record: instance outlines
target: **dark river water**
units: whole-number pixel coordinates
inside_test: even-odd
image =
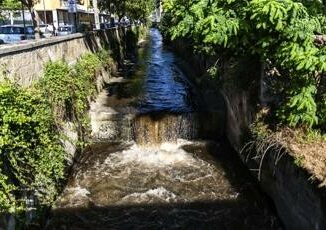
[[[144,89],[145,93],[141,101],[140,106],[142,111],[149,111],[147,112],[160,111],[187,112],[192,111],[192,104],[190,98],[188,85],[185,76],[176,64],[176,58],[174,54],[163,47],[162,37],[159,31],[155,29],[151,30],[150,45],[147,56],[147,76],[145,80]]]
[[[212,129],[213,123],[218,121],[210,122],[215,116],[199,116],[196,112],[189,84],[181,70],[177,67],[175,55],[163,47],[161,33],[153,28],[150,32],[150,42],[138,59],[141,69],[135,68],[134,73],[128,76],[119,77],[101,93],[91,107],[92,128],[95,142],[86,149],[73,167],[68,184],[54,206],[51,217],[47,224],[47,229],[219,229],[223,230],[256,229],[281,229],[279,221],[273,210],[235,154],[227,144],[213,137],[208,140],[202,139],[200,134]]]

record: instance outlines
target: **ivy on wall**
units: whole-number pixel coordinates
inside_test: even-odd
[[[48,62],[45,67],[43,78],[31,88],[26,89],[8,81],[0,84],[0,213],[17,213],[26,211],[26,194],[32,194],[37,197],[39,205],[50,205],[57,195],[58,189],[65,178],[66,160],[66,154],[62,146],[62,141],[65,137],[60,133],[60,129],[65,121],[72,121],[83,135],[87,133],[88,123],[87,111],[91,97],[96,94],[96,77],[99,70],[113,63],[108,51],[103,50],[96,54],[91,53],[83,55],[74,65],[70,66],[62,61]]]
[[[12,83],[7,82],[0,85],[0,190],[0,210],[5,211],[14,212],[24,209],[23,193],[34,190],[38,196],[41,203],[46,202],[53,199],[56,193],[55,186],[63,178],[64,162],[65,153],[60,144],[59,137],[55,130],[55,125],[50,105],[43,95],[41,91],[34,89],[24,89]]]

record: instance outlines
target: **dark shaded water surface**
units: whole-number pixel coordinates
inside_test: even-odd
[[[158,30],[152,29],[150,32],[150,40],[149,53],[147,61],[147,75],[145,80],[144,89],[145,93],[141,101],[140,106],[141,110],[151,112],[156,111],[189,112],[193,110],[191,101],[189,85],[186,80],[185,76],[176,64],[176,57],[172,52],[164,48],[162,38],[162,36]]]
[[[196,113],[196,107],[191,92],[191,88],[184,75],[176,65],[176,58],[174,54],[163,47],[162,38],[158,30],[152,29],[150,33],[150,42],[137,62],[143,68],[134,67],[134,74],[118,78],[106,89],[101,93],[91,109],[92,129],[97,141],[86,149],[74,166],[68,184],[57,201],[47,225],[47,229],[222,229],[260,229],[281,229],[278,219],[246,170],[228,145],[217,141],[213,134],[211,140],[199,140],[197,134],[206,130],[219,129],[217,116],[188,115]],[[127,138],[123,138],[121,129],[126,129]]]

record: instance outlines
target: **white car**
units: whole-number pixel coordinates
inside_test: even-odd
[[[39,25],[40,32],[42,33],[42,36],[47,37],[51,37],[53,35],[54,31],[54,29],[52,25],[46,24],[43,24]]]
[[[68,34],[76,33],[76,28],[74,26],[70,25],[67,25],[63,26],[59,26],[57,34],[59,36],[70,35]]]
[[[0,44],[3,43],[15,43],[19,42],[23,40],[29,39],[33,39],[35,38],[34,34],[34,30],[32,26],[25,26],[25,28],[24,30],[24,26],[16,25],[3,25],[5,26],[0,26]]]

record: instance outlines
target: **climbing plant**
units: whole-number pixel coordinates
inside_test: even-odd
[[[57,121],[67,120],[74,120],[80,122],[87,127],[85,120],[85,112],[88,107],[88,98],[92,96],[96,91],[96,85],[95,81],[96,73],[103,64],[97,54],[90,53],[82,56],[74,66],[68,66],[68,64],[62,61],[49,62],[45,67],[44,76],[39,83],[38,88],[39,86],[50,101],[57,119]]]
[[[96,54],[90,53],[84,55],[72,66],[63,61],[48,62],[45,67],[42,79],[31,88],[23,88],[9,81],[0,83],[0,213],[18,213],[26,211],[26,200],[35,197],[39,205],[49,205],[54,201],[61,183],[64,179],[66,166],[66,155],[62,143],[65,138],[60,130],[64,122],[69,121],[75,123],[79,131],[84,132],[88,128],[87,111],[90,99],[96,91],[96,75],[100,68],[111,65],[113,61],[108,52],[104,50]]]
[[[49,104],[40,91],[35,89],[31,90],[21,88],[9,82],[5,82],[0,85],[0,181],[0,211],[16,212],[24,208],[24,194],[32,192],[37,197],[41,204],[53,199],[56,193],[56,186],[63,177],[64,171],[64,162],[65,154],[61,145],[57,134],[54,128],[54,122]]]
[[[195,51],[209,56],[226,57],[259,57],[262,63],[268,63],[278,70],[274,77],[276,81],[282,82],[282,87],[275,90],[275,98],[278,98],[275,114],[280,122],[293,126],[315,127],[319,123],[325,123],[320,104],[320,98],[317,94],[323,86],[316,81],[322,76],[326,69],[326,59],[325,46],[316,44],[315,40],[317,35],[325,33],[325,7],[320,1],[270,0],[166,0],[164,6],[163,33],[172,39],[187,39],[192,44]]]

